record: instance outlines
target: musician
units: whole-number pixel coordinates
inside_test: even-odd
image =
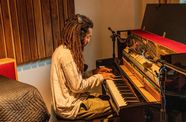
[[[83,50],[90,40],[92,35],[93,23],[89,18],[83,15],[78,14],[68,19],[64,27],[62,35],[62,43],[54,52],[52,56],[51,71],[51,80],[52,90],[54,97],[54,105],[56,110],[56,114],[62,118],[71,119],[88,119],[86,120],[92,119],[96,117],[100,117],[106,114],[110,114],[111,110],[108,100],[102,100],[97,96],[93,96],[89,95],[88,91],[96,87],[101,85],[104,79],[111,79],[115,76],[110,71],[110,69],[103,67],[97,70],[93,71],[97,73],[87,78],[83,78],[82,74],[84,73],[84,63]]]

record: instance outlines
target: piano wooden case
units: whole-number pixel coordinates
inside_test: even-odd
[[[125,42],[118,39],[117,43],[118,51],[118,58],[103,59],[97,60],[96,64],[97,66],[104,65],[113,69],[113,73],[117,76],[115,80],[110,80],[106,81],[103,88],[109,94],[111,98],[110,102],[116,112],[117,112],[121,119],[121,121],[141,121],[139,122],[148,121],[152,122],[163,121],[167,121],[171,118],[177,119],[175,117],[165,116],[172,112],[172,108],[182,113],[186,109],[185,106],[179,107],[169,107],[172,106],[177,106],[169,99],[170,94],[168,95],[170,89],[170,85],[166,86],[169,81],[166,79],[172,79],[174,73],[174,83],[178,81],[175,77],[182,76],[178,78],[183,80],[181,82],[182,86],[180,91],[180,85],[176,92],[174,90],[174,95],[177,94],[177,100],[180,96],[179,92],[183,92],[186,87],[186,83],[185,70],[182,70],[184,73],[180,74],[179,70],[185,66],[178,68],[174,68],[167,67],[164,62],[168,62],[168,59],[173,58],[173,55],[182,55],[186,56],[186,43],[185,39],[186,35],[186,23],[185,25],[186,18],[186,14],[184,13],[186,10],[186,5],[174,4],[167,4],[163,5],[157,4],[151,4],[147,5],[145,14],[141,29],[133,30],[118,30],[117,33]],[[179,56],[179,58],[173,65],[178,62],[179,59],[183,60],[183,56]],[[166,67],[166,72],[162,72],[162,68]],[[181,93],[181,97],[185,97],[186,94]],[[181,103],[182,102],[186,101],[185,99],[180,99]],[[139,116],[132,117],[131,114]],[[184,120],[183,116],[181,119]],[[170,104],[165,102],[170,102]]]

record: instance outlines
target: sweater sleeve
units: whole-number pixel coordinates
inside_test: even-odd
[[[66,62],[65,63],[62,59],[61,63],[62,69],[64,73],[66,80],[67,86],[70,88],[72,92],[77,93],[82,93],[94,88],[95,87],[99,86],[102,82],[104,80],[102,75],[98,74],[97,74],[85,79],[83,79],[82,74],[78,72],[77,67],[74,61],[73,60]]]

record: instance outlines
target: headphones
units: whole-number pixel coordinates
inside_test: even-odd
[[[81,29],[80,34],[80,40],[82,45],[84,45],[84,38],[86,34],[86,32],[85,31]]]
[[[78,23],[82,24],[83,22],[82,16],[79,14],[77,14],[77,19]]]
[[[80,40],[82,45],[83,45],[84,35],[85,37],[85,32],[81,27],[80,34]],[[82,16],[80,14],[75,15],[77,16],[77,21],[80,25],[81,24],[83,23]]]
[[[87,30],[86,30],[88,27],[83,20],[83,16],[82,16],[79,14],[77,14],[77,20],[80,25],[81,23],[80,37],[81,44],[84,45],[84,37],[86,36],[87,32]],[[86,26],[87,26],[87,27],[86,28]]]

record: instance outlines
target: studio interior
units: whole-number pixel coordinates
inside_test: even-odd
[[[0,122],[95,122],[186,122],[186,26],[186,0],[0,0],[0,105]],[[109,112],[101,108],[108,103],[109,108]],[[85,23],[92,24],[90,27],[83,28]],[[94,96],[90,95],[94,92]]]

